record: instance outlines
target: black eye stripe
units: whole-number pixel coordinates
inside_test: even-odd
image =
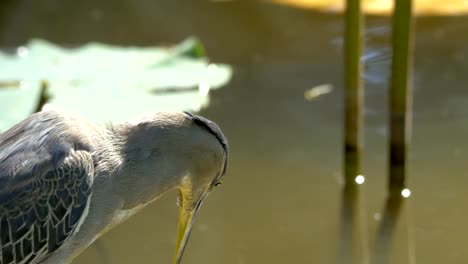
[[[227,140],[218,125],[211,121],[205,118],[191,113],[186,111],[183,112],[196,124],[204,128],[210,133],[214,135],[218,140],[222,146],[226,154],[224,164],[224,168],[222,173],[221,176],[226,174],[228,162],[229,150],[229,146]]]

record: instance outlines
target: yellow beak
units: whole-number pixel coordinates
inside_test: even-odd
[[[195,221],[200,208],[204,199],[209,191],[206,191],[196,200],[191,199],[190,195],[185,194],[181,191],[181,203],[179,217],[178,233],[177,238],[175,254],[173,264],[179,264],[180,262],[191,232],[193,224]]]

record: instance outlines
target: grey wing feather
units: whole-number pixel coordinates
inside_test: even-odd
[[[40,116],[40,123],[33,123],[38,120],[26,120],[11,129],[0,136],[0,264],[27,263],[39,263],[55,251],[65,242],[73,236],[84,219],[89,202],[94,175],[94,164],[90,153],[85,150],[77,150],[62,139],[57,117]]]

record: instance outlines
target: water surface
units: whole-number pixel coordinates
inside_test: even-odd
[[[189,35],[196,35],[205,43],[208,54],[215,62],[231,63],[234,67],[233,79],[228,86],[212,94],[210,106],[200,113],[219,123],[229,140],[232,150],[230,168],[223,185],[211,194],[202,210],[184,258],[185,263],[223,263],[227,264],[268,263],[338,263],[343,237],[340,221],[342,178],[342,57],[339,44],[342,33],[342,16],[260,2],[224,1],[220,2],[159,0],[155,1],[78,1],[65,4],[52,0],[39,2],[33,1],[4,1],[0,6],[0,43],[7,46],[18,46],[32,37],[41,37],[58,43],[77,44],[95,41],[124,45],[149,45],[178,42]],[[467,17],[422,17],[416,23],[414,125],[409,168],[411,196],[403,208],[390,248],[390,263],[409,263],[409,256],[414,255],[418,263],[468,263],[466,245],[468,214],[466,209],[468,178],[466,173],[468,165],[468,104]],[[387,46],[378,34],[368,36],[370,68],[366,90],[366,113],[364,173],[366,180],[361,192],[363,220],[366,232],[358,241],[365,239],[372,255],[385,201],[387,133],[387,92],[385,72],[389,63]],[[175,193],[163,198],[106,235],[73,263],[170,263],[175,243],[177,213]],[[312,101],[304,100],[304,90],[323,84],[333,84],[333,91]],[[389,19],[380,17],[368,17],[368,27],[379,33],[388,30]]]

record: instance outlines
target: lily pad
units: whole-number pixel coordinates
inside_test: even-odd
[[[146,113],[161,111],[199,110],[209,104],[209,91],[223,86],[230,80],[232,73],[231,66],[220,64],[211,64],[204,55],[204,49],[200,42],[192,37],[180,44],[171,48],[157,47],[120,47],[97,43],[92,43],[73,49],[63,48],[43,40],[32,40],[26,46],[18,48],[15,55],[0,53],[0,125],[0,131],[4,130],[28,116],[34,111],[40,96],[39,86],[44,80],[48,83],[51,99],[44,107],[78,113],[97,123],[125,121]]]
[[[37,107],[37,103],[39,102],[40,94],[40,87],[34,83],[24,81],[20,83],[9,83],[5,82],[0,89],[0,132],[4,131],[16,123],[33,113]]]

